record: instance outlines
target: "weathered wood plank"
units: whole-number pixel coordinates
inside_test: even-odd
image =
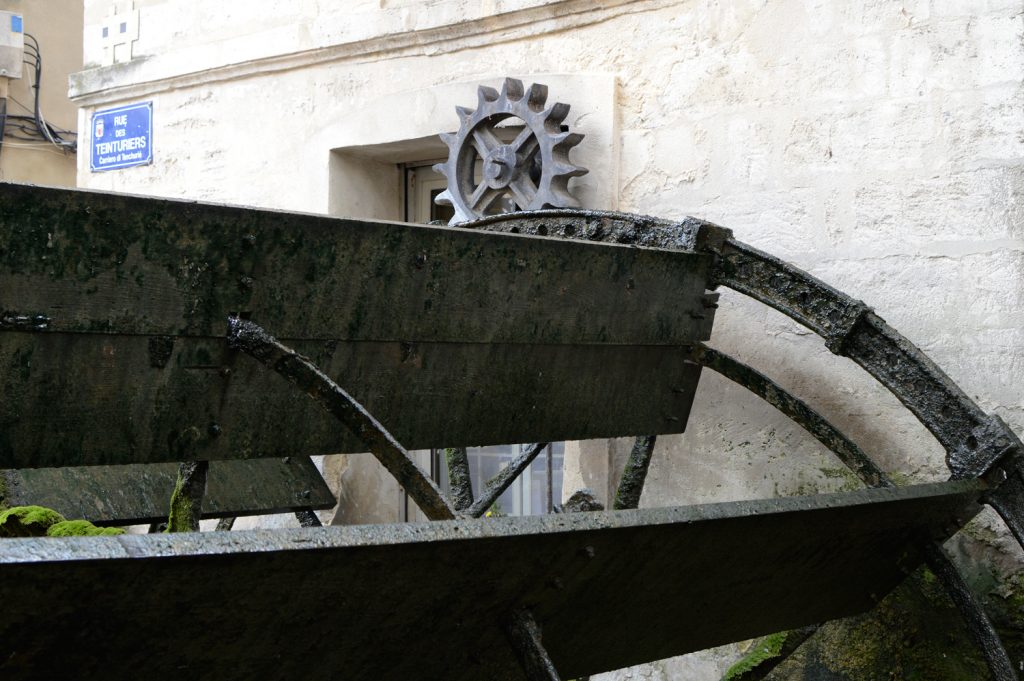
[[[0,337],[0,467],[20,468],[139,463],[180,460],[172,443],[184,432],[194,428],[199,440],[194,456],[206,459],[277,457],[365,451],[365,447],[308,397],[246,355],[230,351],[221,339],[182,338],[155,346],[149,337],[13,332]],[[689,362],[687,348],[667,346],[581,346],[461,343],[325,342],[307,341],[293,344],[372,412],[407,448],[479,445],[683,432],[699,376],[699,367]]]
[[[167,671],[228,680],[262,678],[275,669],[303,679],[421,679],[523,681],[503,632],[503,622],[517,608],[527,607],[543,629],[543,643],[563,678],[574,678],[860,612],[872,606],[921,561],[916,548],[923,539],[942,539],[976,513],[980,482],[959,482],[832,495],[675,508],[397,525],[195,535],[3,540],[0,555],[0,636],[5,652],[0,667],[5,679],[56,678],[69,668],[82,678],[128,679]]]
[[[53,509],[70,519],[85,519],[100,525],[143,524],[167,520],[170,499],[177,476],[177,464],[167,464],[49,468],[0,471],[0,502],[10,506],[39,505]],[[300,508],[324,509],[331,507],[337,502],[309,457],[293,457],[289,459],[259,459],[247,461],[217,461],[211,463],[203,506],[203,518],[217,518],[287,512]]]
[[[27,325],[52,331],[158,335],[221,336],[229,313],[250,317],[280,339],[562,343],[675,344],[705,339],[711,326],[701,302],[709,259],[708,255],[441,227],[363,221],[161,199],[0,183],[0,308],[8,328]]]

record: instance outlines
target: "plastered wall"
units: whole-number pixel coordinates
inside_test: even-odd
[[[984,407],[1024,433],[1024,23],[1019,0],[958,1],[784,0],[583,2],[349,2],[344,12],[296,2],[282,18],[279,2],[139,1],[140,34],[133,61],[79,73],[70,83],[84,122],[95,107],[153,99],[155,160],[152,166],[94,175],[80,158],[78,182],[84,187],[326,212],[330,203],[332,131],[344,127],[347,113],[416,92],[410,103],[466,83],[462,99],[429,106],[474,105],[472,83],[511,74],[599,74],[614,81],[613,111],[600,121],[578,106],[567,123],[599,140],[601,162],[580,186],[585,204],[670,218],[695,215],[732,228],[740,239],[788,260],[867,303],[923,349]],[[855,482],[818,443],[757,399],[705,372],[687,434],[660,439],[642,503],[653,506],[848,489]],[[830,418],[901,482],[939,480],[947,475],[940,447],[898,402],[848,361],[829,355],[819,338],[780,315],[727,290],[722,297],[712,343],[764,371]],[[954,548],[978,571],[1009,584],[1024,559],[988,514]],[[737,654],[734,647],[610,675],[614,679],[716,679]],[[567,478],[581,482],[621,458],[629,442],[593,442],[579,447],[598,463]],[[102,52],[89,40],[90,27],[113,3],[86,0],[86,64],[101,64]],[[381,125],[415,128],[421,107],[381,112]]]
[[[76,106],[68,99],[67,84],[68,74],[82,69],[82,0],[46,0],[42,2],[27,0],[0,0],[0,10],[21,14],[25,31],[37,40],[43,59],[42,78],[40,92],[40,109],[45,120],[56,126],[73,132],[76,128]],[[23,182],[61,186],[74,186],[76,182],[76,155],[43,141],[27,141],[10,137],[10,127],[0,155],[0,181]],[[8,115],[33,115],[35,82],[32,65],[24,64],[22,78],[9,81]]]

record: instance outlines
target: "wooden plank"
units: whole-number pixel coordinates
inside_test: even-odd
[[[918,541],[944,538],[976,513],[981,484],[973,481],[819,496],[674,508],[416,524],[193,535],[3,540],[0,556],[0,636],[5,652],[0,667],[5,679],[56,678],[74,668],[78,677],[115,679],[175,673],[222,679],[264,678],[270,669],[303,679],[370,678],[382,681],[421,679],[522,681],[501,627],[515,608],[528,607],[542,628],[544,644],[563,678],[574,678],[856,613],[871,607],[919,563]]]
[[[54,509],[69,519],[85,519],[99,525],[125,525],[167,521],[170,499],[177,477],[177,464],[163,464],[50,468],[0,471],[3,483],[0,493],[0,502],[9,506],[38,505]],[[211,463],[203,506],[203,518],[218,518],[289,512],[299,508],[324,509],[334,506],[336,501],[310,457],[293,457],[289,459],[261,459],[246,461],[216,461]]]
[[[711,324],[702,305],[709,255],[453,228],[363,221],[161,199],[0,183],[0,313],[0,327],[45,329],[51,332],[103,332],[113,334],[223,336],[229,314],[247,315],[280,339],[562,343],[675,344],[705,339]]]
[[[155,347],[151,337],[0,332],[0,411],[0,467],[24,468],[180,461],[181,455],[168,444],[193,427],[199,436],[194,456],[205,459],[277,457],[365,451],[365,447],[308,397],[246,355],[230,351],[221,339],[182,338]],[[687,348],[667,346],[556,345],[306,341],[294,344],[370,410],[407,448],[465,446],[683,432],[701,369],[689,361]]]

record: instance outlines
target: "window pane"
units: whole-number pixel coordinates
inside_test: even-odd
[[[547,456],[551,455],[551,506],[560,504],[562,492],[564,443],[559,442],[552,444],[538,455],[531,465],[497,500],[490,510],[491,515],[501,516],[546,514],[549,508],[548,467]],[[523,450],[520,444],[467,448],[472,485],[475,498],[479,497],[487,482],[517,458]],[[446,493],[450,493],[450,484],[443,450],[435,450],[435,480]]]

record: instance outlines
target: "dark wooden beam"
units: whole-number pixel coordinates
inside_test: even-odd
[[[67,518],[88,520],[98,525],[122,525],[167,522],[171,493],[175,486],[178,465],[172,463],[28,469],[0,471],[0,502],[9,506],[38,505],[54,509]],[[331,507],[337,502],[309,457],[293,457],[289,459],[260,459],[245,461],[216,461],[211,463],[203,506],[203,518],[219,518],[289,512],[297,508],[323,509]]]
[[[277,457],[365,451],[365,445],[281,377],[217,339],[178,339],[165,366],[152,367],[149,338],[127,336],[0,333],[0,427],[0,467],[19,468],[178,461],[167,443],[171,436],[193,427],[201,433],[196,453],[206,459]],[[624,436],[637,433],[678,433],[684,430],[701,368],[690,361],[688,348],[665,346],[541,346],[492,344],[303,341],[291,344],[358,400],[408,449],[483,445]]]
[[[686,347],[709,336],[714,310],[703,289],[709,255],[474,230],[368,222],[149,198],[0,184],[0,392],[0,466],[10,468],[99,465],[179,461],[169,444],[187,433],[199,433],[194,452],[203,461],[364,451],[364,445],[270,372],[228,348],[224,339],[230,313],[249,318],[315,362],[409,448],[463,446],[683,432],[700,369],[685,360]]]
[[[221,337],[229,314],[253,319],[281,339],[527,343],[677,344],[690,342],[711,329],[702,303],[709,255],[433,226],[367,221],[154,198],[0,183],[0,307],[6,328],[44,328],[49,332]]]
[[[80,678],[160,675],[171,667],[179,673],[228,678],[259,678],[270,669],[305,678],[444,679],[451,681],[522,681],[523,674],[506,639],[505,625],[513,614],[526,607],[543,631],[544,648],[563,678],[575,678],[868,610],[921,562],[920,542],[946,538],[977,512],[982,482],[962,481],[912,487],[690,507],[437,522],[229,533],[3,540],[0,555],[0,639],[5,643],[0,672],[4,678],[55,678],[71,667]]]

